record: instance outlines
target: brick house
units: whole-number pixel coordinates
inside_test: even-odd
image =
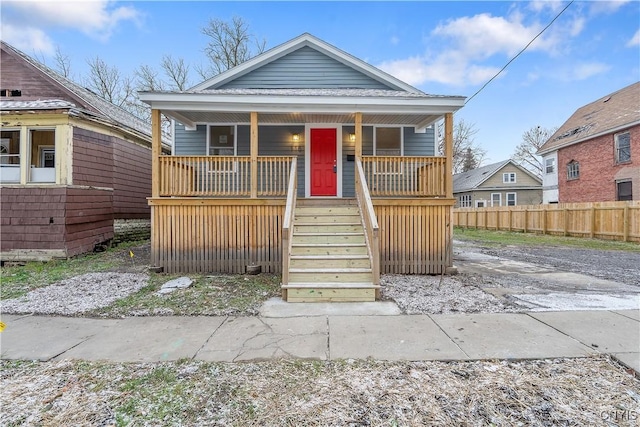
[[[150,211],[146,198],[151,195],[151,132],[150,125],[62,76],[6,43],[1,42],[2,72],[0,78],[0,112],[2,119],[0,146],[0,261],[62,259],[92,250],[95,246],[114,238],[114,221],[149,220]]]
[[[640,81],[585,105],[578,109],[550,138],[537,153],[543,157],[543,203],[588,202],[597,202],[623,200],[640,200]]]

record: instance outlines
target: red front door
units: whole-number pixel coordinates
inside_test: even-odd
[[[336,129],[310,129],[310,196],[337,196],[337,146]]]

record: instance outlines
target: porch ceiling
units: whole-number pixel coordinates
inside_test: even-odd
[[[355,113],[334,114],[287,112],[285,113],[259,113],[258,120],[260,124],[293,124],[316,123],[336,123],[353,124],[355,120]],[[183,124],[214,123],[250,123],[250,112],[219,112],[197,111],[181,111],[161,110],[164,114]],[[369,114],[363,113],[362,120],[364,125],[385,124],[400,124],[426,127],[441,118],[442,114]]]

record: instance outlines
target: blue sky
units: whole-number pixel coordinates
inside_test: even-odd
[[[126,74],[143,64],[158,67],[162,55],[169,54],[194,64],[203,62],[206,37],[200,31],[212,17],[229,20],[234,16],[243,17],[254,35],[265,40],[269,49],[303,33],[308,32],[390,73],[425,92],[433,94],[471,96],[514,56],[567,5],[569,1],[497,2],[471,1],[438,2],[432,1],[394,2],[280,2],[71,1],[2,1],[2,39],[52,66],[56,47],[71,59],[72,73],[77,76],[86,73],[86,61],[97,55]],[[640,1],[575,1],[548,30],[454,117],[473,124],[477,130],[475,141],[489,152],[486,163],[509,158],[525,131],[535,126],[560,126],[577,108],[602,96],[640,80]],[[198,83],[195,71],[192,83]]]

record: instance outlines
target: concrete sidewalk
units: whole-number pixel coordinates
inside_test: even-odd
[[[6,328],[0,335],[1,359],[52,360],[68,359],[107,360],[117,362],[147,362],[176,360],[181,358],[228,362],[265,360],[275,358],[294,358],[324,360],[351,358],[371,358],[381,360],[467,360],[490,359],[529,359],[585,356],[603,353],[611,354],[624,364],[640,373],[640,310],[539,312],[511,314],[462,314],[428,315],[366,314],[367,310],[360,310],[361,315],[342,315],[338,313],[284,317],[140,317],[118,319],[104,319],[34,316],[2,315]]]

